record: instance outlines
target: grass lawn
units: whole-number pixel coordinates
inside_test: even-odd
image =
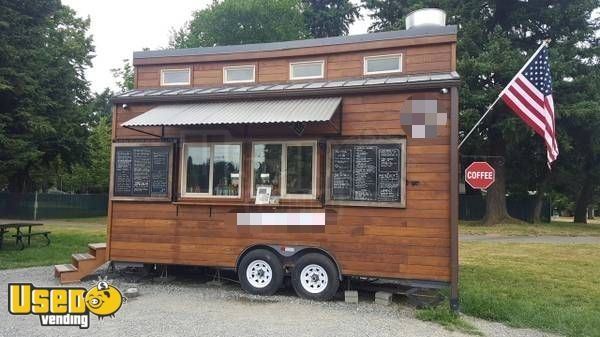
[[[65,263],[70,263],[71,259],[71,254],[79,252],[87,252],[87,243],[106,242],[106,217],[102,218],[68,219],[43,221],[44,227],[33,227],[31,232],[44,230],[51,231],[50,237],[51,243],[49,246],[44,246],[45,239],[38,237],[32,238],[31,247],[27,247],[23,250],[16,250],[15,241],[11,235],[17,232],[12,228],[10,233],[5,234],[3,248],[0,252],[0,269],[6,269],[30,267],[35,266],[42,266]]]
[[[533,236],[546,235],[569,236],[600,236],[600,223],[593,223],[587,224],[567,222],[554,221],[549,223],[530,224],[528,223],[501,224],[494,226],[483,226],[478,222],[461,222],[459,229],[460,234],[482,235],[486,234],[505,235],[511,236],[518,235],[526,235]]]
[[[460,244],[461,284],[461,311],[467,314],[488,320],[504,322],[512,326],[533,328],[571,336],[600,336],[600,245],[590,245],[524,244],[464,242]]]

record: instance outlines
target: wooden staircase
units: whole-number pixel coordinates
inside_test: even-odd
[[[84,277],[93,272],[107,261],[106,254],[106,243],[93,243],[88,245],[88,253],[82,253],[72,254],[72,264],[63,264],[54,266],[55,277],[59,278],[61,284],[79,282]]]

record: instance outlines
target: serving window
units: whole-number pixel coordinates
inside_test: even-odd
[[[366,206],[375,207],[405,207],[406,201],[406,141],[403,137],[395,139],[362,139],[329,141],[327,145],[327,174],[326,203],[332,205]]]
[[[309,141],[307,142],[255,142],[252,146],[252,186],[253,196],[255,196],[259,186],[271,186],[271,196],[275,196],[283,198],[316,198],[316,141]]]
[[[239,198],[241,194],[242,147],[241,143],[220,143],[216,144],[200,143],[187,143],[183,145],[181,170],[182,174],[181,185],[182,196],[187,197],[228,197]]]

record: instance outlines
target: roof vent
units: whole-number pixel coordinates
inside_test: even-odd
[[[414,27],[429,26],[445,26],[446,20],[446,12],[440,9],[432,8],[423,8],[409,13],[405,20],[406,29],[410,29]]]

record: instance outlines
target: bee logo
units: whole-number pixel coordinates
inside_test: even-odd
[[[118,288],[111,285],[104,278],[100,280],[89,289],[81,287],[36,287],[30,283],[9,283],[8,310],[12,315],[35,315],[39,317],[42,326],[77,326],[82,329],[88,329],[90,312],[94,314],[100,319],[110,315],[112,318],[126,300]]]
[[[97,285],[91,288],[86,292],[85,299],[86,306],[90,312],[96,315],[99,319],[108,316],[114,317],[115,314],[126,300],[118,289],[104,281],[100,281]]]

